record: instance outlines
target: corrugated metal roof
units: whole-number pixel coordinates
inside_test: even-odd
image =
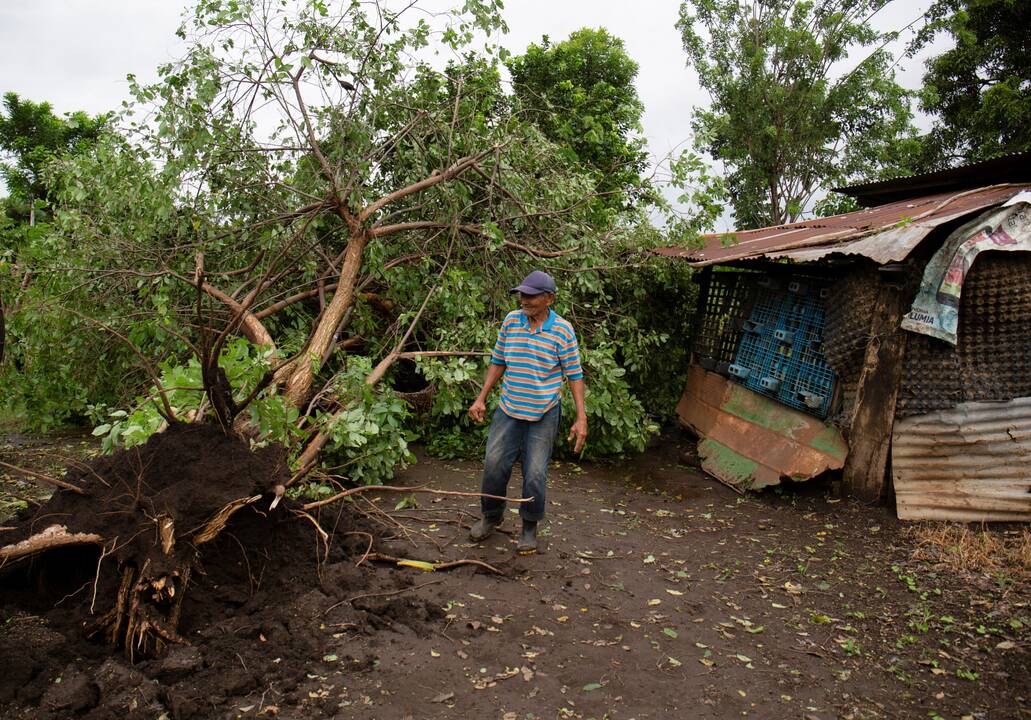
[[[892,444],[892,469],[899,519],[935,519],[965,521],[1031,521],[1031,398],[1018,398],[1008,402],[979,402],[963,403],[951,409],[898,420],[894,426]]]
[[[871,259],[880,264],[904,260],[920,241],[936,227],[951,220],[1003,203],[1018,192],[1031,187],[1028,183],[1006,183],[955,193],[941,193],[910,199],[855,212],[786,225],[726,234],[712,234],[704,236],[705,246],[700,249],[670,247],[653,250],[655,254],[686,259],[697,267],[739,260],[762,258],[788,258],[800,262],[814,261],[831,254],[860,255]]]

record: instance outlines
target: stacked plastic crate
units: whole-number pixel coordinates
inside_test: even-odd
[[[823,356],[824,302],[829,291],[821,284],[807,279],[787,280],[768,277],[760,281],[760,289],[748,318],[743,324],[741,337],[734,362],[728,369],[729,374],[754,391],[773,398],[786,405],[823,418],[829,414],[836,377]]]

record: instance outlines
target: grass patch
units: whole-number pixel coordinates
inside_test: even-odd
[[[975,529],[965,524],[943,522],[914,525],[904,531],[913,545],[913,559],[928,562],[957,573],[985,575],[983,574],[1004,573],[1016,579],[1031,580],[1031,529],[1025,527],[1014,530],[995,530],[983,526]]]

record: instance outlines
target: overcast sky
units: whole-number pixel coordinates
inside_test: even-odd
[[[58,113],[80,110],[98,113],[118,108],[127,97],[126,74],[133,73],[143,82],[155,79],[157,65],[175,59],[183,50],[174,34],[183,10],[193,4],[176,0],[0,0],[0,92],[13,91],[28,99],[50,101]],[[543,34],[559,41],[583,26],[602,27],[624,40],[627,52],[640,66],[636,87],[645,107],[644,129],[653,156],[661,156],[689,140],[689,120],[692,107],[709,103],[685,62],[685,55],[675,26],[681,0],[507,0],[504,14],[511,31],[500,42],[514,53],[521,53],[530,42],[539,42]],[[901,29],[922,13],[931,0],[895,1],[877,16],[875,24],[882,29]],[[918,88],[923,71],[923,56],[899,64],[899,80],[905,87]]]

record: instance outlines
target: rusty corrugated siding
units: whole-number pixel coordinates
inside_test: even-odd
[[[784,477],[803,481],[827,471],[843,467],[848,449],[837,428],[752,391],[719,375],[692,364],[688,370],[687,386],[676,410],[681,422],[699,436],[698,452],[705,471],[731,485],[745,489],[755,489],[778,484]]]
[[[1007,402],[973,402],[960,404],[951,409],[899,420],[895,423],[892,444],[892,468],[899,519],[934,519],[968,521],[1031,521],[1031,398],[1018,398]]]
[[[697,267],[744,259],[789,257],[800,262],[816,260],[833,253],[862,255],[882,264],[902,260],[936,227],[946,222],[1004,202],[1020,191],[1031,187],[1028,183],[996,185],[957,193],[942,193],[904,200],[869,209],[787,225],[730,233],[704,235],[705,246],[700,249],[670,247],[653,250],[655,254],[686,259]]]

